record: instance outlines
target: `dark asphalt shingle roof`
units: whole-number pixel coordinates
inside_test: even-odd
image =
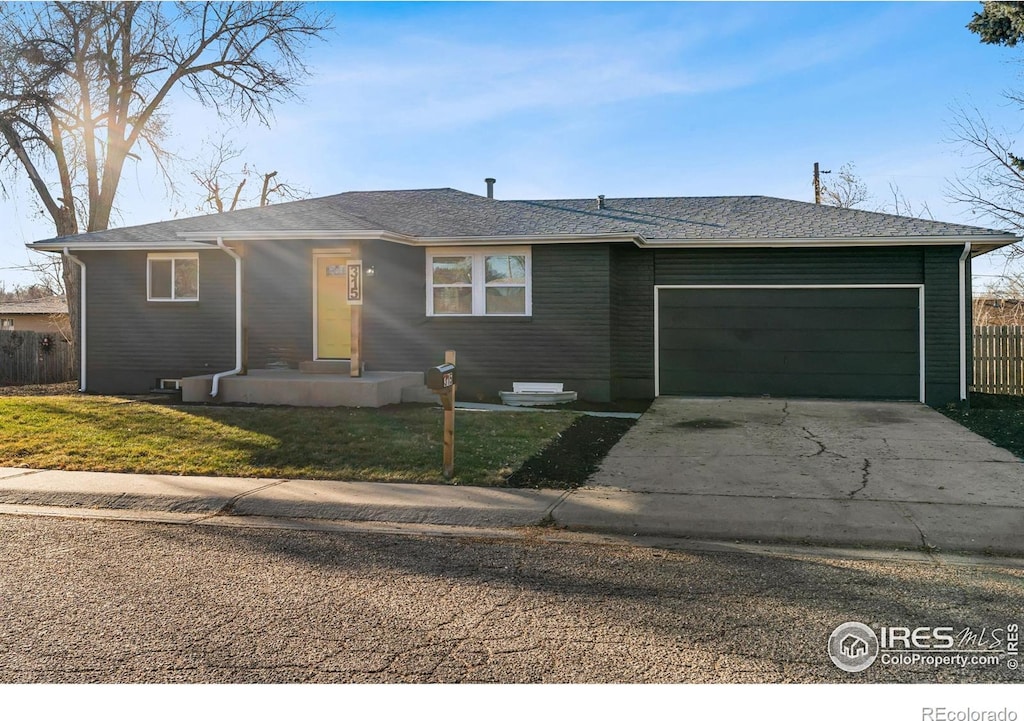
[[[834,207],[765,196],[606,198],[604,210],[598,208],[597,199],[531,200],[496,200],[448,188],[421,190],[351,192],[269,206],[116,229],[38,243],[52,245],[71,240],[130,242],[174,241],[183,232],[280,231],[388,231],[418,237],[452,237],[626,233],[640,234],[651,241],[679,240],[883,238],[990,236],[999,232],[973,226]]]

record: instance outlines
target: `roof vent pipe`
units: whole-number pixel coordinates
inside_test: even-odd
[[[493,199],[494,195],[494,185],[497,179],[491,178],[484,178],[485,182],[487,185],[487,198]]]
[[[605,209],[605,195],[597,195],[597,207],[601,210]]]

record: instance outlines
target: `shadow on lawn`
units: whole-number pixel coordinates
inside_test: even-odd
[[[442,413],[434,406],[395,406],[378,409],[208,406],[184,406],[117,398],[79,397],[59,399],[37,398],[19,409],[33,424],[15,439],[23,443],[27,455],[19,461],[31,464],[34,458],[57,467],[79,470],[115,470],[172,474],[428,483],[441,483]],[[456,484],[498,486],[527,459],[536,455],[576,417],[568,413],[520,414],[466,412],[458,415],[456,442]]]

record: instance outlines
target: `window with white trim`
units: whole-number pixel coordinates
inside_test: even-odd
[[[531,251],[529,247],[472,249],[460,248],[437,248],[427,250],[427,316],[528,316],[532,314],[531,281]]]
[[[147,255],[147,296],[149,301],[174,302],[199,301],[198,253],[153,253]]]
[[[0,329],[4,328],[9,329],[13,329],[15,325],[15,322],[13,318],[5,318],[0,320]]]

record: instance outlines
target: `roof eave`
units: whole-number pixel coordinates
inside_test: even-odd
[[[990,235],[984,234],[971,234],[952,236],[859,236],[827,238],[746,238],[700,239],[670,238],[650,240],[645,243],[648,248],[763,248],[885,246],[929,246],[942,245],[961,246],[968,241],[974,246],[985,246],[985,252],[1017,242],[1022,239],[1014,235],[999,233]]]
[[[103,250],[113,251],[120,250],[142,250],[179,251],[203,249],[210,249],[210,243],[185,241],[113,242],[107,242],[92,240],[67,240],[63,241],[57,240],[38,241],[26,244],[27,248],[42,252],[54,252],[61,253],[65,249],[76,251]]]
[[[621,243],[631,242],[641,248],[684,248],[699,249],[722,248],[815,248],[869,246],[926,246],[945,245],[958,246],[970,241],[974,250],[972,255],[979,255],[1020,241],[1021,237],[1007,233],[924,236],[853,236],[826,238],[791,237],[783,238],[647,238],[641,234],[627,232],[489,235],[467,236],[417,236],[380,230],[306,231],[187,231],[177,233],[178,239],[166,241],[111,241],[50,239],[27,244],[33,251],[60,252],[65,248],[72,250],[164,250],[168,251],[208,249],[218,241],[294,240],[341,241],[379,240],[414,246],[462,246]]]
[[[435,236],[414,238],[410,244],[422,246],[501,245],[581,244],[588,243],[632,242],[642,246],[648,242],[643,236],[635,233],[613,232],[615,233],[559,234],[525,234],[478,236]]]

